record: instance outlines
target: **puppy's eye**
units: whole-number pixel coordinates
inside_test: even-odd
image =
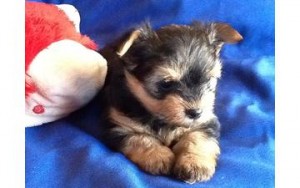
[[[158,84],[159,91],[160,90],[165,91],[169,91],[177,89],[179,87],[179,83],[175,81],[170,81],[162,80],[164,81],[160,81]]]

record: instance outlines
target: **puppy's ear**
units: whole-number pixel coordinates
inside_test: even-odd
[[[157,41],[158,37],[155,31],[153,31],[149,23],[144,23],[143,25],[131,32],[121,44],[117,51],[117,53],[122,60],[123,63],[126,69],[130,71],[133,71],[137,66],[145,61],[146,58],[147,60],[152,53],[153,55],[152,47],[156,40]]]
[[[117,54],[121,57],[127,52],[137,38],[140,36],[141,32],[138,28],[137,30],[134,30],[126,40],[122,43],[117,52]]]
[[[214,51],[216,55],[219,55],[219,53],[224,43],[229,43],[233,44],[238,42],[243,39],[239,32],[234,29],[229,25],[224,23],[211,23],[208,28],[207,26],[208,37],[209,43],[214,47]]]
[[[126,40],[121,44],[117,52],[117,53],[120,57],[124,56],[137,39],[141,40],[140,41],[152,38],[155,34],[156,35],[154,31],[152,29],[150,25],[151,24],[147,22],[143,24],[138,28],[131,32],[129,36],[127,36]]]
[[[217,23],[213,24],[215,31],[215,37],[218,41],[226,43],[236,43],[243,39],[239,32],[234,29],[229,25],[224,23]]]

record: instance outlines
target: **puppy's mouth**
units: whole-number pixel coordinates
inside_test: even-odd
[[[197,118],[195,117],[192,118],[186,115],[186,113],[181,112],[180,115],[174,116],[163,117],[163,115],[159,116],[163,119],[168,122],[172,124],[175,124],[176,126],[181,127],[189,128],[200,125],[210,120],[215,117],[214,113],[210,111],[203,111]]]
[[[153,112],[152,114],[154,117],[162,122],[165,122],[163,123],[172,127],[177,127],[190,128],[196,125],[201,123],[202,119],[203,119],[201,114],[197,119],[196,117],[190,118],[192,117],[187,116],[184,110],[175,110],[175,108],[172,112],[172,110],[164,110]]]

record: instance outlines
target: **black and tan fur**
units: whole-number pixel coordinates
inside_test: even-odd
[[[220,49],[224,43],[235,43],[242,39],[241,35],[227,24],[217,23],[207,24],[195,23],[191,25],[170,25],[154,31],[146,24],[132,32],[126,39],[116,42],[117,45],[112,45],[105,48],[100,52],[109,62],[109,70],[104,90],[104,100],[106,104],[106,129],[103,133],[103,140],[112,148],[123,153],[128,158],[138,165],[142,169],[152,174],[169,174],[190,183],[209,180],[214,173],[220,151],[218,141],[220,126],[218,119],[214,114],[214,104],[217,81],[221,75],[221,63],[219,57]]]

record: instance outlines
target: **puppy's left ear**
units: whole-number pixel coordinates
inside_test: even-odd
[[[229,25],[224,23],[212,23],[208,29],[208,36],[210,44],[214,47],[214,52],[218,55],[224,43],[229,43],[233,44],[238,42],[242,40],[243,38],[240,34],[239,32],[234,29]]]
[[[228,43],[232,43],[233,44],[238,42],[242,40],[243,38],[238,31],[237,31],[229,25],[224,23],[214,23],[213,25],[215,32],[215,39],[220,42]]]

